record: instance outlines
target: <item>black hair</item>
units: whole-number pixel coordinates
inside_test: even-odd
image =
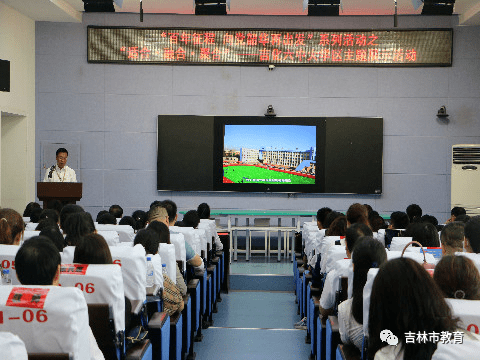
[[[21,284],[26,285],[52,285],[59,266],[61,262],[60,254],[58,250],[49,238],[42,236],[36,236],[25,241],[16,254],[15,259],[16,274]]]
[[[445,301],[442,293],[429,273],[417,262],[408,258],[397,258],[387,262],[381,266],[375,278],[372,289],[368,323],[369,333],[369,345],[368,350],[369,358],[373,359],[375,353],[387,344],[381,341],[379,333],[388,328],[398,339],[405,339],[405,333],[427,333],[447,331],[452,332],[457,330],[457,319],[453,318],[451,310]],[[410,343],[401,342],[404,352],[404,359],[413,360],[419,360],[430,359],[437,346],[435,342],[427,342],[425,343],[418,342]]]
[[[41,213],[39,219],[40,217],[40,220],[47,218],[53,220],[56,225],[59,221],[59,214],[56,210],[52,209],[43,209]]]
[[[477,217],[473,217],[465,226],[464,233],[465,233],[465,237],[468,241],[474,253],[480,253],[480,221]]]
[[[162,205],[162,201],[156,200],[154,201],[150,204],[150,209],[157,206],[161,206]]]
[[[163,223],[159,221],[153,221],[148,225],[147,229],[156,232],[159,239],[160,243],[165,243],[170,244],[170,235],[169,231],[168,226]]]
[[[461,215],[466,215],[466,211],[465,208],[461,207],[453,207],[451,210],[451,215],[457,217]]]
[[[456,216],[455,221],[457,222],[461,222],[465,224],[472,218],[469,215],[465,214],[463,215]]]
[[[338,217],[340,216],[344,216],[345,215],[341,213],[336,211],[330,211],[326,216],[324,222],[322,222],[322,224],[323,228],[328,229],[333,221]]]
[[[354,266],[353,288],[352,305],[351,309],[353,318],[360,324],[363,324],[363,289],[367,279],[367,275],[370,268],[377,268],[387,261],[387,255],[383,244],[369,236],[362,236],[356,241],[352,257],[352,262]]]
[[[417,241],[424,247],[439,247],[440,245],[438,232],[436,228],[433,224],[427,222],[423,223],[424,222],[413,223],[408,226],[404,234],[408,237],[412,237],[412,241]]]
[[[175,203],[171,200],[164,200],[161,204],[167,211],[168,216],[169,220],[169,223],[173,222],[177,213],[177,207]]]
[[[34,208],[39,208],[41,207],[40,204],[39,204],[35,202],[32,202],[28,203],[23,213],[23,217],[30,217],[31,213]]]
[[[45,219],[41,219],[35,229],[35,231],[40,231],[44,229],[45,228],[56,226],[58,227],[56,222],[54,222],[54,220],[50,218],[43,218]]]
[[[134,241],[134,245],[141,244],[145,248],[146,254],[150,254],[154,255],[158,252],[160,240],[158,233],[152,229],[143,229],[138,231],[135,237]]]
[[[33,208],[30,215],[30,222],[34,223],[38,223],[40,219],[40,214],[41,214],[43,210],[40,208]]]
[[[411,223],[414,222],[419,221],[422,215],[422,210],[420,206],[416,204],[411,204],[406,208],[406,212],[409,218]]]
[[[406,212],[396,211],[390,215],[390,222],[394,229],[406,229],[410,223],[410,219]]]
[[[368,212],[367,208],[363,205],[359,203],[355,203],[349,206],[346,214],[347,220],[350,224],[358,223],[362,223],[368,225],[369,225],[368,220]]]
[[[354,224],[353,224],[348,228],[347,229],[345,238],[346,246],[350,253],[351,253],[355,250],[354,249],[356,242],[360,237],[365,236],[373,236],[373,233],[369,226],[365,224],[361,223],[356,223]]]
[[[130,225],[135,231],[136,229],[136,223],[133,217],[129,216],[123,216],[118,223],[120,225]]]
[[[108,245],[105,239],[99,234],[92,233],[83,237],[82,241],[76,246],[74,254],[73,262],[83,264],[113,264],[111,253]]]
[[[71,214],[80,212],[84,212],[83,208],[81,206],[74,204],[66,204],[62,209],[60,213],[60,226],[63,230],[63,225],[67,217]]]
[[[200,221],[200,219],[196,210],[190,210],[186,213],[185,213],[182,220],[185,225],[185,227],[191,227],[195,229],[198,225]]]
[[[42,236],[47,237],[51,240],[58,250],[59,252],[63,252],[63,250],[65,246],[65,240],[57,225],[54,226],[46,227],[41,230],[39,235]]]
[[[320,208],[317,212],[317,216],[316,214],[317,221],[319,221],[325,229],[325,227],[324,223],[328,214],[332,212],[332,209],[331,209],[327,207],[322,207],[324,208]]]
[[[52,199],[54,200],[49,200],[47,203],[47,209],[51,209],[55,210],[58,214],[60,214],[64,205],[63,205],[61,201],[57,199]]]
[[[83,237],[92,233],[95,231],[95,226],[92,218],[89,212],[80,212],[71,214],[66,218],[63,230],[66,235],[65,239],[66,243],[70,246],[76,246],[83,238]]]
[[[208,204],[206,203],[202,203],[198,206],[197,211],[198,215],[200,219],[209,219],[210,217],[210,208]]]
[[[335,220],[331,223],[326,231],[326,236],[345,236],[346,231],[347,227],[347,221],[346,216],[342,215],[335,218]]]
[[[420,222],[429,223],[433,224],[436,228],[438,225],[438,220],[434,216],[427,214],[426,214],[421,217]]]
[[[123,208],[119,205],[111,205],[109,209],[109,213],[113,215],[116,218],[121,218],[123,215]]]
[[[373,232],[378,232],[379,229],[386,229],[387,227],[387,225],[384,219],[379,215],[374,215],[370,218],[370,215],[369,217],[369,221],[371,228]]]
[[[147,212],[146,212],[142,210],[137,210],[132,213],[132,217],[135,221],[135,230],[139,230],[145,228],[147,220]]]
[[[66,153],[68,157],[68,150],[64,148],[58,148],[56,151],[56,156],[60,155],[58,154],[61,153]]]
[[[108,214],[110,213],[106,210],[100,210],[97,214],[96,218],[96,222],[98,223],[100,218],[102,218],[100,217],[106,214]]]
[[[100,215],[102,216],[97,217],[97,222],[100,224],[110,224],[115,225],[117,224],[117,220],[115,216],[107,212],[107,213]]]

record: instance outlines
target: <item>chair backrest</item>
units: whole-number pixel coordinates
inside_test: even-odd
[[[393,237],[402,237],[405,231],[404,229],[385,229],[385,233],[384,240],[385,247],[389,248]]]
[[[30,217],[22,217],[22,218],[24,222],[25,223],[29,223],[30,221]]]
[[[424,256],[420,248],[414,248],[415,249],[414,253],[413,251],[406,251],[403,256],[404,257],[409,258],[416,261],[420,264],[423,264],[424,260]],[[386,251],[387,255],[387,260],[390,260],[401,257],[402,251]],[[426,253],[425,257],[428,264],[434,264],[436,263],[435,259],[432,254]],[[421,252],[417,252],[417,249],[420,251]]]
[[[174,233],[176,234],[170,234],[170,240],[171,244],[173,244],[175,248],[175,259],[178,260],[183,261],[183,266],[185,267],[181,270],[186,270],[186,255],[185,240],[184,235],[179,233]]]
[[[452,342],[444,344],[442,342],[438,343],[437,349],[432,356],[431,360],[440,360],[463,359],[473,359],[477,358],[480,351],[480,342],[477,340],[469,340],[463,339],[461,344]]]
[[[159,286],[163,288],[163,281],[162,264],[163,264],[161,256],[158,253],[154,255],[150,254],[147,254],[145,258],[150,257],[154,268],[155,277],[154,280],[154,284]]]
[[[17,278],[16,274],[15,263],[15,257],[18,250],[21,247],[17,245],[5,245],[1,244],[0,247],[0,264],[3,269],[10,269],[10,276],[12,281],[12,285],[21,285]]]
[[[38,223],[34,223],[30,222],[25,224],[26,225],[25,227],[25,231],[35,231],[35,230],[38,225]]]
[[[323,273],[327,273],[333,269],[333,267],[337,260],[347,258],[345,247],[341,245],[333,245],[328,248],[327,252],[322,254],[321,265],[321,272]]]
[[[146,297],[146,266],[145,249],[140,243],[133,247],[127,247],[117,246],[109,247],[114,264],[118,264],[121,265],[124,288],[125,296],[132,301],[136,300],[145,301]]]
[[[379,229],[377,233],[376,239],[380,242],[385,246],[385,230],[387,229]]]
[[[208,242],[207,235],[206,231],[203,229],[194,229],[195,236],[200,240],[201,248],[205,253],[205,257],[206,256],[208,249],[208,245],[207,247]]]
[[[205,230],[208,242],[212,247],[213,239],[215,237],[216,231],[215,225],[213,221],[208,219],[202,219],[198,225],[198,229],[202,229]]]
[[[83,293],[77,288],[53,286],[13,286],[0,286],[0,311],[3,317],[3,322],[0,326],[0,331],[9,331],[19,336],[25,344],[27,351],[35,353],[72,353],[75,360],[90,359],[89,326],[87,305]]]
[[[364,336],[368,338],[368,323],[370,303],[371,294],[374,280],[379,270],[378,268],[370,268],[367,275],[367,280],[364,287],[363,292],[363,326]]]
[[[175,246],[172,244],[163,244],[163,243],[159,245],[158,253],[160,254],[161,260],[162,262],[166,264],[168,277],[176,284],[176,265],[175,250]]]
[[[403,251],[404,247],[410,242],[412,241],[412,237],[393,237],[391,241],[390,248],[388,248],[392,251]]]
[[[119,225],[105,224],[101,224],[95,223],[95,227],[97,231],[115,231],[118,233],[119,237],[119,241],[122,242],[133,243],[134,241],[135,236],[134,229],[129,225]]]
[[[118,245],[120,241],[119,238],[119,234],[117,231],[109,230],[101,230],[96,232],[103,237],[106,241],[109,246],[114,246]]]
[[[472,300],[454,299],[446,298],[445,300],[449,305],[452,310],[454,317],[458,317],[461,322],[459,325],[461,328],[469,331],[476,334],[480,334],[480,300]]]
[[[23,241],[25,241],[35,236],[39,236],[40,232],[41,231],[29,230],[25,230],[24,232]]]
[[[198,238],[195,235],[194,229],[192,228],[182,227],[172,226],[168,229],[170,230],[170,234],[183,234],[184,236],[185,241],[189,243],[189,244],[197,254],[201,254],[201,245]]]
[[[3,360],[15,359],[16,360],[28,360],[28,356],[25,344],[18,336],[10,332],[0,331],[0,342],[2,350],[2,354],[0,355],[0,359]]]
[[[61,286],[68,287],[77,287],[83,292],[87,304],[109,304],[112,308],[116,332],[125,331],[125,305],[123,280],[121,267],[115,264],[111,265],[61,264],[61,274],[59,280]]]
[[[61,256],[61,262],[64,263],[73,263],[74,254],[75,250],[75,246],[66,246],[60,254]]]

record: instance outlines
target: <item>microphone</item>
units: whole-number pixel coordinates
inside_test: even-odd
[[[50,171],[48,177],[48,178],[52,178],[53,171],[55,170],[55,165],[52,165],[50,169]]]

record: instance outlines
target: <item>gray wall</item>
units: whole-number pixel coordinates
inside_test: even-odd
[[[457,27],[457,17],[435,17],[407,16],[399,18],[399,28],[454,27],[454,47],[453,66],[446,68],[370,68],[280,67],[268,72],[267,67],[229,66],[107,65],[86,63],[86,25],[149,26],[255,27],[266,28],[384,29],[393,27],[393,17],[341,17],[327,19],[303,16],[279,17],[249,16],[201,17],[178,15],[146,15],[144,24],[139,22],[138,14],[85,14],[83,24],[36,22],[36,179],[40,178],[40,141],[81,143],[81,179],[84,184],[84,196],[80,204],[93,214],[117,202],[129,213],[138,208],[146,208],[155,199],[171,198],[183,209],[192,209],[205,200],[214,208],[314,210],[327,205],[337,210],[345,211],[352,202],[370,203],[381,214],[404,209],[411,203],[417,203],[428,213],[437,216],[440,223],[450,216],[450,153],[452,144],[480,142],[480,27]],[[229,115],[262,115],[271,103],[279,116],[379,116],[384,118],[384,193],[380,196],[301,194],[289,197],[285,194],[158,192],[156,188],[156,117],[160,114]],[[441,105],[448,106],[449,122],[441,121],[435,116]]]

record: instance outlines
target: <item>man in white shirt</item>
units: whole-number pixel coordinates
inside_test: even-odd
[[[66,165],[68,156],[68,151],[64,148],[59,148],[56,152],[56,158],[57,164],[49,168],[45,173],[44,182],[77,182],[76,177],[75,171]]]

